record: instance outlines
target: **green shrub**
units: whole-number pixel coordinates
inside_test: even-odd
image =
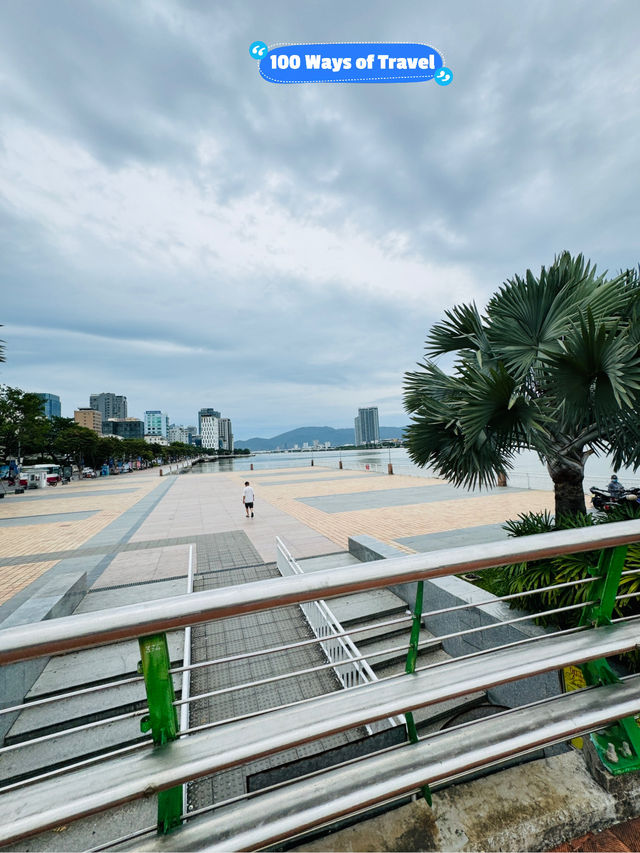
[[[498,596],[513,595],[558,584],[572,582],[591,577],[588,568],[598,564],[599,551],[590,551],[505,566],[483,572],[482,587]],[[589,514],[559,519],[557,526],[549,512],[520,514],[517,519],[506,522],[503,527],[511,537],[550,532],[559,528],[566,529],[609,523],[640,517],[640,504],[630,502],[621,505],[606,515]],[[590,584],[586,583],[517,597],[508,604],[531,613],[537,613],[589,601]],[[634,573],[621,578],[618,596],[640,592],[640,543],[628,546],[624,569]],[[541,617],[535,623],[564,629],[579,625],[582,610],[576,609]],[[640,613],[640,596],[616,602],[613,617],[636,615]],[[640,653],[633,652],[624,656],[624,664],[634,671],[640,671]]]

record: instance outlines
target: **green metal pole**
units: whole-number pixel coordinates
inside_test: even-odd
[[[594,603],[584,609],[579,625],[591,625],[595,627],[610,624],[618,591],[627,551],[627,546],[620,546],[615,548],[603,550],[600,555],[598,566],[589,570],[595,577],[588,591],[588,596]],[[591,735],[591,740],[604,766],[614,775],[640,770],[640,731],[635,717],[631,716],[620,720],[601,731]],[[588,686],[616,683],[620,680],[604,657],[596,660],[584,663],[580,666]]]
[[[424,582],[420,580],[417,584],[416,596],[413,610],[410,640],[405,669],[406,674],[414,674],[419,650],[419,640],[423,606],[423,602]],[[409,739],[411,743],[417,743],[419,739],[414,719],[412,712],[406,712],[405,718],[407,733]],[[430,787],[426,783],[421,789],[422,794],[429,806],[432,806],[432,799]]]
[[[156,748],[166,748],[168,743],[177,738],[179,729],[176,709],[174,705],[175,697],[170,669],[170,659],[166,633],[139,638],[141,658],[139,670],[144,676],[149,712],[141,721],[140,726],[143,732],[151,731]],[[158,793],[158,833],[165,834],[181,824],[182,802],[182,786],[178,786]]]

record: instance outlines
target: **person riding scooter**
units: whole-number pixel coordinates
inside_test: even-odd
[[[612,474],[611,479],[607,487],[610,495],[615,498],[621,497],[625,493],[625,489],[618,479],[616,474]]]

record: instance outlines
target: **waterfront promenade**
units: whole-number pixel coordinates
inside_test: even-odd
[[[223,556],[226,563],[242,564],[247,547],[255,550],[263,562],[275,561],[275,536],[281,536],[297,559],[346,550],[349,536],[368,534],[409,553],[500,537],[500,524],[522,512],[552,509],[553,493],[509,488],[480,493],[457,489],[439,480],[344,470],[333,470],[316,467],[199,474],[195,472],[159,477],[157,469],[95,480],[87,480],[7,498],[0,503],[0,621],[51,575],[61,571],[87,570],[89,586],[103,587],[187,575],[189,544],[195,545],[195,557],[201,567]],[[256,489],[255,518],[246,519],[241,501],[242,483],[249,478]]]

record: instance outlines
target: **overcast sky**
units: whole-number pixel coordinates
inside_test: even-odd
[[[640,4],[635,0],[463,1],[389,0],[181,0],[2,0],[0,29],[0,335],[6,342],[7,363],[0,366],[0,383],[61,395],[64,416],[89,403],[89,393],[108,391],[127,395],[131,416],[162,408],[175,423],[195,423],[198,408],[211,405],[233,420],[235,438],[270,435],[302,425],[351,426],[358,406],[378,405],[383,425],[403,425],[402,377],[422,356],[425,334],[448,306],[475,299],[481,306],[507,277],[548,264],[561,249],[582,252],[611,273],[639,262]],[[300,41],[422,41],[437,47],[454,73],[454,83],[272,85],[261,78],[248,46],[257,38],[269,44]]]

